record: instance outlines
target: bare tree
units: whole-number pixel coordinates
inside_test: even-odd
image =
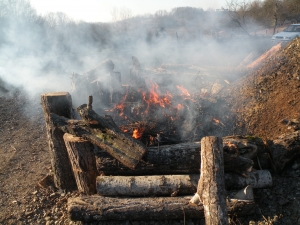
[[[70,23],[71,20],[70,19],[67,15],[61,12],[57,12],[57,13],[49,12],[51,13],[47,13],[45,16],[46,23],[51,27],[62,26],[67,24]]]
[[[111,12],[112,17],[112,21],[116,23],[114,24],[119,28],[124,31],[127,31],[129,26],[129,19],[132,18],[132,12],[129,8],[123,7],[122,8],[114,7]]]
[[[228,2],[227,1],[228,13],[231,19],[236,25],[236,26],[241,28],[248,36],[251,36],[250,31],[251,19],[250,15],[251,11],[250,4],[251,6],[250,1],[245,0],[241,1],[235,0],[230,0],[232,1]]]
[[[27,0],[0,0],[0,17],[4,17],[5,16],[10,17],[16,19],[20,19],[30,21],[35,21],[37,18],[38,17],[36,12],[35,9],[33,9],[29,1]]]
[[[284,8],[284,12],[286,19],[291,21],[292,22],[300,22],[300,1],[298,0],[283,0],[282,3],[282,4]]]

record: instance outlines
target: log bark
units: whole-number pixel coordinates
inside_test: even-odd
[[[68,199],[68,210],[71,220],[76,221],[90,222],[108,220],[143,220],[141,221],[150,220],[155,220],[198,219],[204,217],[204,210],[203,205],[188,204],[192,196],[186,197],[171,197],[149,198],[116,198],[93,195],[94,196],[83,196]],[[254,201],[245,201],[233,200],[228,203],[229,215],[244,216],[254,214],[257,208],[257,206]]]
[[[104,175],[128,175],[126,176],[135,175],[151,175],[186,174],[195,174],[199,173],[200,163],[200,145],[199,141],[194,143],[183,143],[165,146],[155,147],[150,147],[143,157],[141,162],[138,164],[135,170],[131,170],[120,164],[112,157],[104,151],[96,148],[95,152],[97,160],[97,168],[100,173]],[[225,159],[225,171],[228,172],[232,171],[242,173],[251,169],[253,165],[253,161],[238,155],[239,156],[233,156],[229,155]]]
[[[253,188],[268,188],[272,187],[272,177],[271,173],[267,170],[254,170],[256,171],[247,172],[242,175],[233,172],[225,173],[224,176],[226,190],[235,190],[240,189],[249,185]]]
[[[199,179],[199,175],[171,175],[149,176],[98,176],[96,182],[97,190],[97,194],[104,196],[170,196],[174,197],[178,195],[189,195],[195,193],[197,190],[197,184]]]
[[[273,160],[273,164],[275,168],[276,172],[280,172],[290,163],[294,160],[300,157],[300,131],[296,131],[294,132],[289,134],[285,134],[278,137],[278,139],[271,141],[269,141],[269,147],[268,145]]]
[[[63,136],[64,133],[50,122],[50,114],[52,113],[69,118],[71,118],[72,114],[72,102],[71,95],[67,92],[59,92],[55,93],[47,93],[41,95],[41,104],[43,109],[46,126],[47,136],[49,148],[51,163],[54,176],[54,182],[56,187],[60,189],[72,190],[76,189],[76,184],[69,159],[66,147],[64,143]]]
[[[150,147],[143,157],[141,162],[137,166],[134,171],[128,168],[121,164],[107,153],[99,148],[95,148],[95,153],[97,161],[97,168],[100,174],[108,176],[111,175],[125,175],[129,176],[146,175],[156,175],[189,174],[199,174],[200,158],[200,142],[196,143],[183,143],[174,145],[164,146],[160,146],[159,149],[156,147]]]
[[[205,221],[207,225],[228,224],[228,216],[226,202],[226,195],[224,177],[223,145],[221,137],[208,136],[201,139],[201,174],[199,182],[198,187],[197,193],[199,194],[201,202],[203,203],[205,216]]]
[[[144,176],[101,176],[97,177],[96,185],[97,187],[97,194],[105,196],[164,196],[187,195],[193,194],[197,191],[197,187],[200,176],[200,174],[191,174],[187,175],[166,175]],[[270,172],[266,170],[252,172],[246,173],[247,177],[234,173],[225,173],[225,178],[224,176],[226,190],[236,190],[241,189],[249,185],[253,188],[267,188],[272,186],[272,178]]]
[[[88,141],[78,137],[71,135],[72,134],[65,133],[63,137],[65,142],[70,160],[75,178],[77,185],[78,190],[83,193],[88,194],[96,194],[96,179],[98,172],[96,166],[96,162],[92,144]]]
[[[70,120],[66,118],[58,116],[55,114],[50,115],[52,123],[56,126],[63,131],[88,140],[108,153],[113,157],[123,164],[131,169],[134,169],[141,159],[147,150],[146,146],[124,133],[116,126],[111,118],[107,118],[98,116],[92,109],[88,109],[86,104],[79,107],[78,111],[80,115],[83,119],[83,121],[75,120]]]

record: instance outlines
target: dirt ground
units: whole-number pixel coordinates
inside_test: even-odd
[[[22,95],[22,91],[10,91],[0,90],[0,224],[81,224],[69,220],[66,209],[67,197],[79,195],[78,193],[67,193],[62,190],[58,190],[50,186],[46,188],[41,188],[37,184],[43,177],[51,172],[51,168],[46,137],[43,115],[38,96],[34,101]],[[223,113],[235,119],[232,132],[241,135],[254,135],[266,139],[273,140],[284,133],[293,131],[280,122],[284,119],[300,119],[300,100],[299,96],[300,84],[300,40],[298,39],[274,54],[258,67],[254,68],[248,75],[225,87],[218,97],[226,100],[230,112]],[[253,190],[259,209],[254,216],[243,218],[230,218],[231,224],[300,224],[300,159],[297,159],[280,174],[275,174],[272,170],[273,180],[273,188]],[[132,221],[114,222],[110,223],[104,222],[99,224],[200,224],[204,221],[189,220],[185,221],[150,221],[149,223]]]

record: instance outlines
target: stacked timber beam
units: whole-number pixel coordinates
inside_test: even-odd
[[[227,215],[235,214],[241,216],[255,213],[256,205],[252,198],[244,200],[233,199],[228,200],[227,196],[234,196],[227,191],[231,189],[242,189],[249,185],[253,188],[268,187],[272,185],[272,178],[268,170],[253,171],[253,158],[257,157],[257,146],[242,139],[237,141],[241,147],[249,150],[247,156],[240,154],[229,143],[228,138],[208,137],[202,139],[201,143],[184,143],[176,145],[148,148],[140,142],[121,131],[109,116],[100,116],[93,109],[91,95],[87,103],[80,106],[76,109],[82,120],[71,119],[72,106],[70,93],[49,93],[41,96],[47,129],[49,145],[56,188],[71,190],[77,187],[79,191],[88,195],[69,199],[68,206],[71,219],[89,222],[101,220],[150,220],[196,218],[205,218],[208,224],[226,224]],[[195,192],[201,201],[197,202],[193,196]]]

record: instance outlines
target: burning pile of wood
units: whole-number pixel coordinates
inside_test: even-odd
[[[120,130],[111,117],[98,115],[92,108],[92,97],[89,97],[88,104],[83,104],[76,109],[82,120],[72,119],[72,102],[70,93],[44,93],[41,97],[46,122],[48,138],[55,184],[57,188],[71,190],[77,189],[85,195],[68,200],[70,219],[84,221],[115,220],[153,220],[199,218],[204,218],[211,224],[218,224],[218,221],[228,222],[228,215],[244,216],[254,213],[256,209],[252,188],[264,188],[272,186],[272,179],[270,171],[260,169],[266,166],[266,158],[270,157],[274,160],[272,164],[277,170],[281,170],[285,164],[292,160],[290,156],[297,154],[299,132],[290,137],[286,137],[268,144],[269,150],[260,138],[235,136],[222,138],[213,136],[205,137],[200,142],[191,142],[162,146],[146,147],[143,143]]]
[[[94,69],[81,75],[75,73],[71,76],[74,89],[72,95],[76,100],[81,96],[93,95],[97,113],[110,115],[118,126],[122,131],[141,141],[148,146],[154,146],[166,144],[172,144],[197,141],[202,137],[208,135],[219,135],[224,132],[225,124],[222,123],[222,113],[218,100],[213,98],[207,90],[193,90],[192,92],[176,81],[172,76],[152,75],[142,69],[138,60],[136,57],[132,57],[132,66],[130,70],[130,80],[128,84],[123,84],[121,73],[113,71],[114,65],[111,60],[106,60]],[[211,93],[217,92],[217,85],[213,84]],[[203,80],[197,76],[195,79]]]

